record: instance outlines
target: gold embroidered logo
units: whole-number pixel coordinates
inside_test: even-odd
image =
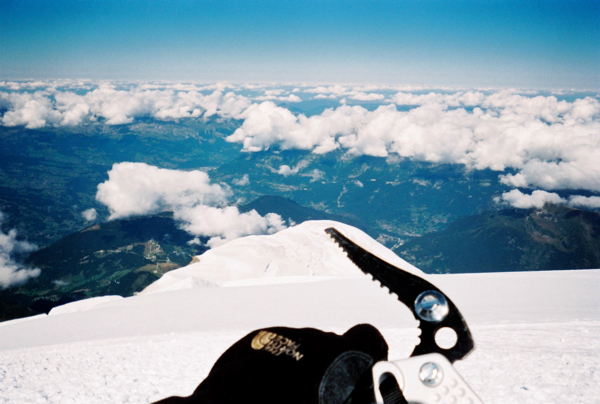
[[[251,347],[256,350],[264,350],[276,356],[284,354],[293,358],[299,361],[304,355],[297,351],[300,345],[290,339],[269,331],[261,330],[257,334],[251,341]]]

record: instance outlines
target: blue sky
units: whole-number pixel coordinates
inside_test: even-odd
[[[141,1],[133,0],[81,1],[0,0],[0,79],[86,78],[90,79],[285,82],[338,82],[404,84],[435,86],[560,88],[597,89],[599,85],[600,45],[600,1],[459,1],[352,1],[198,1],[184,0]]]

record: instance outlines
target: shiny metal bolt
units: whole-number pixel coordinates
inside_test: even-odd
[[[424,384],[429,387],[435,387],[439,385],[443,379],[443,372],[441,367],[437,364],[433,362],[428,362],[423,365],[420,370],[419,375],[420,378],[423,383]]]
[[[415,310],[418,316],[423,320],[430,322],[440,322],[447,316],[449,309],[447,301],[441,293],[433,290],[429,290],[420,294],[415,301]]]

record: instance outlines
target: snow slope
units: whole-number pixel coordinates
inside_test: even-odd
[[[357,275],[356,268],[334,267],[339,251],[330,238],[319,238],[318,231],[331,223],[311,223],[304,227],[298,226],[289,238],[271,236],[246,240],[246,249],[260,251],[252,258],[249,272],[258,275],[275,259],[287,282],[270,284],[274,278],[258,280],[232,273],[236,261],[209,280],[196,273],[205,274],[203,267],[188,268],[178,280],[132,298],[90,301],[29,320],[0,323],[0,403],[147,403],[172,394],[189,394],[208,372],[216,359],[231,344],[251,330],[272,325],[311,326],[340,333],[359,322],[369,322],[380,328],[390,346],[390,359],[406,357],[418,339],[415,322],[406,308],[366,276]],[[486,403],[599,403],[600,375],[600,270],[576,271],[428,276],[429,280],[446,292],[458,306],[472,329],[477,346],[473,354],[456,364],[457,369]],[[381,256],[397,260],[362,232],[336,223],[336,227]],[[314,249],[315,255],[282,251],[273,240],[281,240],[286,249],[299,248],[300,252]],[[246,253],[239,247],[231,250],[231,257],[241,260]],[[185,287],[191,285],[202,286],[203,281],[223,284],[229,287]],[[219,251],[226,246],[213,250],[215,257],[229,257]],[[269,239],[269,248],[258,246]]]
[[[324,230],[330,227],[334,227],[355,242],[394,265],[421,276],[422,272],[408,263],[361,231],[353,227],[335,221],[309,221],[268,236],[252,236],[236,239],[220,247],[210,250],[198,257],[199,261],[185,267],[169,272],[145,289],[142,294],[152,293],[194,287],[256,283],[276,283],[298,281],[306,277],[341,276],[361,276],[362,272],[349,261],[344,253]]]

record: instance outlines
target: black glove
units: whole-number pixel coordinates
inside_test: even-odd
[[[161,404],[316,404],[369,404],[374,402],[372,386],[371,367],[378,361],[387,360],[388,346],[379,331],[371,325],[361,323],[341,335],[310,328],[299,329],[276,327],[251,332],[232,346],[218,359],[208,376],[196,389],[190,397],[169,397],[154,404]]]

